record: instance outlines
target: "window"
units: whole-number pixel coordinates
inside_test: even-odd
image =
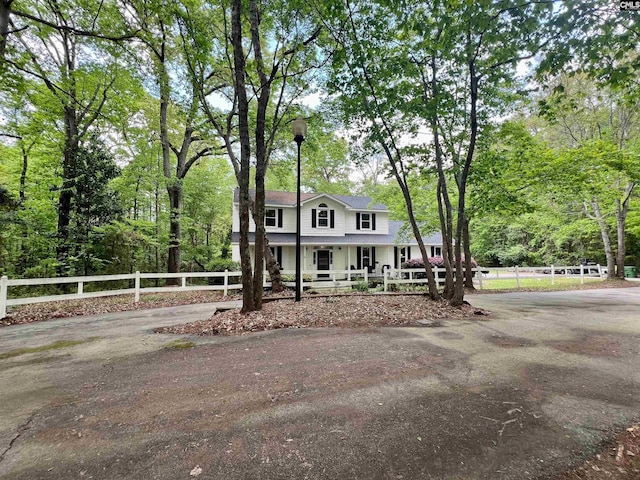
[[[433,246],[431,248],[431,256],[434,257],[441,257],[442,255],[442,249],[441,247]]]
[[[266,209],[265,212],[265,226],[270,227],[276,227],[277,223],[277,213],[276,209]]]
[[[362,247],[361,251],[361,255],[362,257],[361,262],[362,268],[366,268],[370,266],[370,251],[369,247]]]
[[[321,228],[329,228],[329,210],[327,204],[321,203],[317,211],[317,226]]]
[[[356,212],[356,230],[369,230],[376,231],[376,213],[370,213]]]
[[[265,208],[265,227],[273,227],[282,228],[283,224],[283,209]]]

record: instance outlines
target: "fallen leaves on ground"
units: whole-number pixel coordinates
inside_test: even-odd
[[[619,435],[615,442],[609,444],[598,454],[588,460],[582,465],[570,471],[556,477],[555,480],[597,480],[604,479],[617,480],[636,479],[640,478],[640,425],[634,425]]]
[[[215,302],[229,299],[218,292],[194,291],[192,292],[181,292],[161,293],[141,295],[139,303],[134,303],[134,295],[129,295],[49,302],[25,305],[12,308],[6,317],[0,320],[0,326],[4,326],[50,320],[50,319],[118,312],[152,308],[157,308],[191,304]]]
[[[461,319],[486,314],[486,312],[466,304],[461,307],[453,307],[443,301],[433,301],[422,295],[376,295],[331,296],[316,298],[303,298],[300,303],[289,299],[264,303],[262,310],[245,314],[236,309],[216,313],[207,320],[156,329],[157,333],[193,334],[198,335],[237,334],[251,332],[284,328],[323,327],[350,327],[354,328],[377,326],[417,326],[419,320]]]

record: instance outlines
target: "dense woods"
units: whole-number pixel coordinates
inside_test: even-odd
[[[306,117],[310,132],[303,147],[302,184],[307,191],[370,196],[388,205],[396,219],[407,220],[407,231],[418,239],[426,259],[421,237],[440,230],[444,237],[443,262],[447,269],[444,293],[439,292],[426,260],[430,296],[460,304],[472,277],[463,275],[462,256],[472,256],[483,265],[533,265],[593,260],[607,265],[610,277],[620,274],[624,265],[640,263],[640,216],[637,184],[640,179],[640,129],[636,16],[604,1],[511,2],[494,0],[476,2],[240,0],[108,0],[100,3],[71,0],[0,0],[0,274],[21,277],[152,271],[211,270],[229,264],[232,190],[240,187],[241,230],[246,235],[251,216],[257,225],[255,264],[250,263],[247,235],[241,242],[245,311],[261,308],[262,274],[253,276],[270,254],[264,230],[264,189],[295,190],[295,150],[290,124],[298,114]],[[255,202],[249,198],[249,188],[256,189]]]

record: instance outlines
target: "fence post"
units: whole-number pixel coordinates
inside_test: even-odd
[[[8,277],[3,275],[0,279],[0,319],[6,317],[7,303],[8,281]]]
[[[228,269],[225,269],[224,274],[224,280],[223,295],[226,296],[227,296],[228,292]]]
[[[434,279],[437,286],[438,287],[440,286],[440,282],[438,268],[436,265],[433,269]]]
[[[520,284],[519,271],[518,265],[515,266],[516,282],[517,288],[520,288]]]
[[[584,267],[582,264],[580,267],[580,274],[581,284],[584,284]]]
[[[479,285],[479,289],[481,290],[483,289],[483,285],[482,274],[483,276],[482,270],[480,266],[479,266],[475,269],[478,279]]]
[[[600,264],[597,264],[598,271],[600,279],[603,280],[603,276],[602,269]]]
[[[383,273],[383,280],[384,292],[387,292],[388,282],[388,274],[389,270],[387,269],[385,269]]]
[[[140,299],[140,272],[136,270],[135,275],[135,300],[134,298],[135,303],[138,303]]]
[[[77,285],[77,293],[78,295],[82,295],[83,293],[83,282],[81,281],[79,281]]]
[[[183,275],[181,278],[182,280],[182,288],[186,288],[186,276]]]
[[[366,267],[362,270],[364,270],[364,281],[368,283],[368,268]]]
[[[551,266],[551,285],[553,286],[555,283],[555,268],[553,264]]]

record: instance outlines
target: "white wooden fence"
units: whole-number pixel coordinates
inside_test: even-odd
[[[141,273],[109,275],[21,279],[10,279],[6,276],[0,277],[0,319],[6,317],[7,307],[21,305],[54,301],[134,294],[134,301],[138,302],[142,293],[219,290],[226,296],[230,290],[238,290],[242,288],[242,283],[229,283],[232,278],[240,279],[242,273],[238,271],[219,272],[152,273]],[[303,271],[302,287],[313,287],[324,286],[345,287],[353,285],[360,281],[368,281],[368,273],[366,269],[359,270]],[[75,293],[12,298],[9,291],[10,287],[38,286],[72,284],[77,285]],[[84,290],[87,284],[98,282],[122,281],[123,280],[134,280],[134,288],[110,289],[86,292]],[[169,279],[176,278],[180,279],[180,286],[150,287],[141,287],[141,279]],[[222,285],[188,285],[186,280],[191,278],[223,278]],[[327,275],[327,279],[323,278],[309,282],[304,281],[304,275]],[[270,287],[268,271],[263,271],[265,287]],[[280,271],[284,275],[295,274],[295,271]],[[294,286],[295,282],[284,282],[289,286]]]
[[[480,289],[484,289],[483,281],[500,280],[515,280],[516,288],[521,288],[521,284],[526,279],[550,279],[551,285],[555,285],[557,277],[566,278],[579,278],[582,285],[586,278],[604,279],[607,271],[599,265],[580,266],[556,266],[552,265],[545,267],[507,267],[497,268],[477,267],[472,269],[474,273],[474,284]],[[384,272],[384,291],[388,291],[389,285],[412,284],[424,284],[428,282],[423,268],[416,269],[389,269]],[[444,283],[445,278],[439,278],[446,269],[434,267],[433,272],[439,285]]]
[[[64,300],[133,294],[135,302],[139,301],[141,293],[218,290],[227,295],[230,290],[238,290],[242,288],[242,283],[230,283],[230,279],[240,279],[242,272],[219,272],[151,273],[142,273],[52,278],[10,279],[6,276],[0,277],[0,318],[6,317],[7,307],[28,304]],[[605,271],[599,266],[552,266],[548,267],[473,268],[475,273],[474,282],[481,290],[484,286],[482,282],[494,279],[515,279],[516,287],[520,289],[522,280],[528,278],[550,278],[553,286],[557,277],[580,277],[580,282],[584,283],[586,277],[604,279]],[[368,282],[371,276],[366,269],[356,270],[303,270],[302,286],[316,288],[336,288],[349,287],[361,282]],[[388,291],[390,285],[415,284],[426,284],[424,269],[386,269],[382,275],[384,291]],[[9,293],[10,287],[53,285],[76,284],[76,293],[13,298]],[[122,280],[134,281],[134,288],[113,289],[85,292],[84,289],[87,284],[98,282],[123,281]],[[180,286],[150,287],[141,287],[141,279],[169,279],[180,278]],[[187,278],[223,278],[222,284],[214,285],[188,285]],[[439,283],[443,283],[445,278],[438,278],[444,272],[444,268],[434,268],[434,273]],[[268,272],[263,271],[265,288],[270,286]],[[282,270],[282,275],[296,275],[294,270]],[[316,276],[310,281],[304,281],[305,276]],[[296,282],[284,282],[288,286],[293,287]]]

